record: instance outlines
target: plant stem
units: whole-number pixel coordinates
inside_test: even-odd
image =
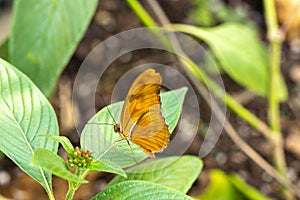
[[[44,180],[46,188],[45,186],[45,189],[49,198],[49,200],[55,200],[55,198],[53,192],[52,187],[49,185],[44,172],[42,168],[40,166],[39,169]]]
[[[158,25],[156,23],[143,7],[138,1],[134,0],[126,0],[127,4],[133,9],[136,14],[145,25],[145,26],[150,27],[157,27]]]
[[[68,200],[72,200],[76,190],[74,186],[74,182],[69,182],[69,188],[67,194],[66,193],[66,198],[64,199]]]
[[[280,123],[279,106],[279,102],[278,95],[276,95],[276,90],[279,83],[278,84],[280,73],[280,62],[281,42],[278,36],[279,31],[278,30],[278,26],[277,22],[276,17],[275,3],[274,0],[265,0],[264,3],[265,3],[265,7],[266,19],[268,31],[268,38],[270,42],[269,60],[270,70],[270,82],[269,105],[269,119],[270,125],[272,129],[275,133],[280,134]]]
[[[150,29],[149,29],[154,35],[158,35],[161,33],[157,30],[159,29],[151,29],[151,26],[152,27],[157,27],[159,26],[152,18],[143,7],[137,0],[126,0],[127,3],[140,19],[143,24]],[[158,38],[163,45],[169,48],[172,48],[172,46],[169,40],[165,37],[158,37]]]
[[[52,192],[47,192],[49,199],[50,200],[55,200],[54,196]],[[0,198],[1,200],[1,196]]]
[[[279,173],[286,177],[287,175],[286,165],[284,151],[283,139],[280,126],[279,99],[278,100],[277,89],[279,84],[280,70],[281,48],[282,43],[281,38],[279,34],[279,29],[277,21],[275,2],[274,0],[264,0],[265,11],[265,15],[268,31],[268,37],[270,44],[269,58],[270,72],[270,84],[269,103],[268,116],[270,125],[276,139],[270,142],[273,148],[273,161],[275,166]],[[283,194],[287,200],[292,200],[294,198],[287,188],[282,188]]]
[[[65,200],[72,200],[77,189],[79,188],[80,184],[80,183],[70,181],[68,182],[69,184],[69,189],[66,195],[66,196]],[[87,169],[83,171],[79,170],[75,171],[77,172],[75,173],[83,179],[87,176],[90,171]]]

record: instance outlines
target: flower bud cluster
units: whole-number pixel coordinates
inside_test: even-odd
[[[69,154],[67,158],[68,164],[71,168],[77,167],[80,168],[87,168],[92,161],[93,159],[90,150],[83,150],[78,147],[76,147],[72,153],[73,154]]]

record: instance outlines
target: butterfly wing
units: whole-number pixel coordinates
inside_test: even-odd
[[[169,141],[169,139],[170,133],[166,124],[163,117],[162,117],[160,109],[161,109],[159,104],[157,104],[152,106],[150,110],[139,118],[139,119],[133,128],[131,132],[131,141],[140,146],[149,156],[154,157],[156,156],[152,153],[158,152],[164,149],[167,145]]]
[[[167,126],[161,113],[161,104],[159,95],[162,79],[159,73],[152,69],[147,69],[137,77],[130,88],[127,96],[125,100],[121,115],[121,128],[124,135],[129,137],[131,141],[138,145],[147,153],[152,157],[155,157],[153,152],[157,152],[163,149],[168,143],[170,134]]]

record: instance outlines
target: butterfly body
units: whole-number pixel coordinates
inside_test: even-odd
[[[147,69],[137,77],[131,86],[126,97],[121,115],[120,124],[116,124],[113,131],[118,132],[122,140],[126,140],[128,144],[131,141],[141,147],[141,149],[151,157],[155,157],[154,153],[162,151],[167,145],[169,141],[170,131],[169,133],[168,127],[161,113],[161,103],[159,95],[162,81],[162,79],[159,73],[152,69]]]

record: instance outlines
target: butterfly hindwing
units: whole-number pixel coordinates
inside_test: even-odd
[[[160,105],[156,105],[151,108],[149,112],[143,115],[137,122],[132,130],[130,137],[132,142],[139,145],[142,149],[152,157],[155,157],[152,152],[158,152],[164,149],[168,143],[170,134],[167,126],[165,123],[164,119],[161,115],[160,110]]]

